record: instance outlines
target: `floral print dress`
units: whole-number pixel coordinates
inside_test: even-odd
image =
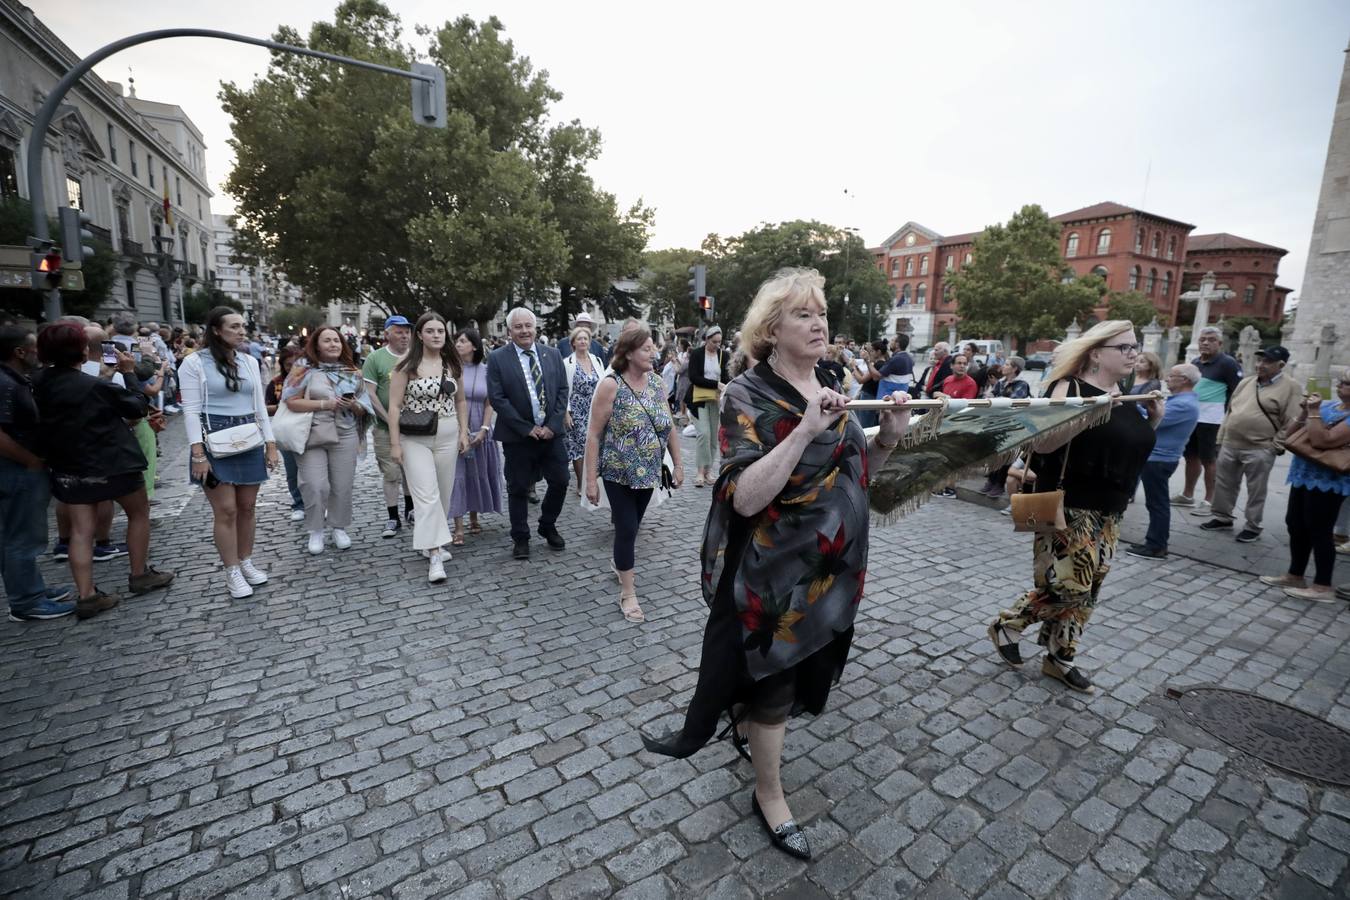
[[[636,489],[654,489],[661,486],[661,471],[667,439],[673,424],[668,404],[664,402],[665,386],[660,376],[653,372],[649,375],[647,388],[635,392],[624,378],[616,373],[611,375],[617,383],[617,391],[599,454],[598,473],[602,480]]]
[[[586,372],[579,364],[576,369],[569,396],[569,409],[573,425],[565,434],[565,444],[569,461],[584,459],[589,417],[595,390],[599,379],[599,373],[596,369],[596,358],[591,356],[592,371]]]

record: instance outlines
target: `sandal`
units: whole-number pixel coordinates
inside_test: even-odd
[[[725,729],[717,736],[719,740],[730,738],[736,751],[744,760],[753,764],[750,754],[748,736],[740,733],[739,726],[746,723],[745,719],[746,713],[743,711],[740,717],[728,712],[729,722]]]
[[[1020,652],[1020,647],[1017,642],[1011,640],[1004,626],[999,622],[995,622],[988,627],[988,634],[1000,658],[1007,664],[1015,667],[1024,664]],[[1007,643],[1000,641],[1001,636]]]
[[[636,595],[629,595],[627,596],[621,596],[619,600],[621,611],[625,619],[629,622],[637,624],[645,622],[645,615],[641,609]],[[632,605],[624,605],[629,601]]]
[[[475,522],[468,525],[468,534],[473,535],[478,535],[482,534],[483,530],[480,524]]]
[[[454,546],[464,546],[464,536],[462,532],[458,532],[452,535],[451,544]]]
[[[695,487],[701,488],[705,486],[705,480],[703,475],[701,472],[696,475],[693,483]]]

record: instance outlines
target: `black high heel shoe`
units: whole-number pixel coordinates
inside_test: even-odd
[[[739,718],[734,715],[730,717],[729,724],[718,735],[718,740],[730,738],[738,754],[747,762],[753,764],[749,748],[748,736],[741,736],[738,727],[744,720],[744,716]]]
[[[645,749],[650,752],[678,759],[683,759],[689,757],[703,746],[706,741],[689,738],[684,732],[675,732],[661,739],[650,738],[645,735],[641,735]]]
[[[774,846],[797,859],[810,860],[811,850],[804,831],[791,819],[775,828],[770,826],[761,808],[756,795],[752,789],[752,806]]]

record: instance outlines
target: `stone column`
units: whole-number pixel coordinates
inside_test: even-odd
[[[1326,323],[1321,326],[1318,348],[1314,366],[1314,377],[1318,388],[1325,398],[1333,396],[1330,370],[1333,355],[1336,351],[1337,337],[1335,324],[1331,323]]]
[[[1182,346],[1182,329],[1177,326],[1172,326],[1167,330],[1166,347],[1167,356],[1163,358],[1169,367],[1177,362]],[[1182,360],[1183,361],[1190,357],[1186,354],[1181,354]]]
[[[1243,328],[1239,336],[1238,347],[1238,358],[1243,370],[1244,375],[1253,374],[1255,370],[1255,353],[1260,347],[1260,332],[1254,327],[1249,325]]]
[[[1066,330],[1065,342],[1074,340],[1081,336],[1082,330],[1075,318]]]
[[[1159,354],[1162,348],[1162,337],[1163,331],[1155,316],[1148,324],[1141,329],[1144,352]]]

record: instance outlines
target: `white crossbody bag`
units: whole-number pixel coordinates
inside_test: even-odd
[[[210,456],[220,458],[242,454],[263,445],[263,436],[260,426],[256,421],[211,431],[206,410],[208,405],[207,386],[207,378],[204,362],[202,368],[202,407],[201,418],[205,447]],[[216,364],[212,357],[212,365]]]

